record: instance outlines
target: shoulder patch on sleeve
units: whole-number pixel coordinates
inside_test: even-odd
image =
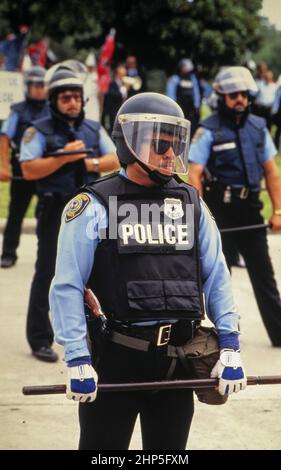
[[[205,129],[202,127],[201,127],[197,129],[192,139],[192,143],[199,141],[202,137],[205,132]]]
[[[91,198],[87,195],[83,193],[78,195],[71,200],[67,207],[65,214],[65,222],[68,222],[72,220],[81,215],[89,203]]]
[[[32,127],[28,127],[30,128],[27,128],[24,134],[23,141],[24,143],[28,143],[31,142],[35,135],[37,131],[36,128]]]

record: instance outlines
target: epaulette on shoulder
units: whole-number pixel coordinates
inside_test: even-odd
[[[119,174],[119,172],[114,172],[107,175],[101,177],[94,181],[89,184],[93,185],[97,185],[104,182],[112,179],[117,177]]]
[[[253,115],[255,114],[250,114],[248,117],[248,122],[254,126],[254,127],[258,129],[262,129],[266,128],[266,123],[265,119],[259,116]]]
[[[79,189],[75,194],[86,192],[93,194],[95,191],[95,189],[98,189],[99,185],[100,185],[106,182],[109,182],[116,178],[119,174],[119,172],[115,172],[108,175],[103,176],[92,182],[84,184],[83,186],[79,188]]]
[[[25,101],[20,101],[22,102],[18,102],[11,105],[11,110],[17,112],[22,112],[24,110],[26,103]]]
[[[85,125],[89,128],[94,131],[99,131],[99,130],[101,126],[102,125],[98,122],[90,119],[85,119],[84,122]]]
[[[48,135],[53,135],[54,131],[53,121],[52,118],[47,116],[36,120],[32,122],[32,126],[36,128],[38,130],[43,134]]]
[[[218,113],[217,112],[213,114],[206,119],[200,122],[200,126],[211,130],[218,129],[216,128],[220,127],[220,121]]]
[[[193,190],[198,193],[197,187],[196,189],[193,185],[189,184],[191,183],[186,182],[179,177],[180,176],[175,175],[174,178],[174,179],[177,183],[181,185],[189,188],[189,189]]]

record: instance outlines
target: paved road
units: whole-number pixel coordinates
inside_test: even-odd
[[[0,302],[1,320],[0,345],[1,368],[0,397],[0,449],[73,449],[77,448],[78,434],[77,405],[60,396],[24,397],[21,393],[22,386],[28,384],[65,383],[65,367],[63,361],[53,365],[42,363],[32,358],[25,337],[25,320],[28,297],[36,250],[35,235],[23,235],[19,252],[19,261],[16,267],[9,270],[0,270]],[[229,400],[227,405],[219,407],[209,406],[196,402],[196,410],[188,446],[189,449],[281,449],[281,385],[279,386],[253,386]],[[241,323],[243,356],[248,375],[266,375],[281,374],[281,348],[272,348],[269,342],[260,318],[246,271],[238,268],[233,271],[233,283],[235,296],[242,318]],[[281,235],[269,236],[271,250],[279,286],[281,290]],[[141,444],[139,428],[137,424],[131,444],[131,449],[141,449]],[[55,346],[61,357],[63,357],[61,347]]]

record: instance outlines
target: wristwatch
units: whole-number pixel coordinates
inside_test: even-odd
[[[98,158],[94,158],[93,157],[92,162],[94,168],[94,172],[99,172],[99,160]]]
[[[280,215],[281,217],[281,209],[277,209],[273,211],[273,214],[276,215]]]

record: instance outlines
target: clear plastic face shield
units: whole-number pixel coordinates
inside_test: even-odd
[[[170,176],[175,174],[180,175],[187,175],[187,168],[190,134],[190,123],[187,119],[172,116],[156,114],[139,114],[124,114],[119,116],[118,119],[127,146],[136,158],[148,166],[151,170],[155,170],[164,175]]]

